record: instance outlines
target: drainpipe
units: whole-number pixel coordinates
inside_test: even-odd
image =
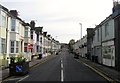
[[[8,18],[7,16],[7,21],[6,32],[6,42],[5,47],[6,51],[5,49],[6,56],[5,54],[4,59],[6,59],[7,51],[7,43],[8,39],[7,41],[8,37]]]
[[[8,36],[8,18],[7,16],[7,21],[6,32],[6,36],[5,47],[4,60],[7,60],[9,58],[5,56],[7,56],[7,48],[8,44],[7,46]],[[8,62],[7,65],[8,67]]]
[[[103,60],[102,49],[102,25],[100,25],[101,29],[101,64],[103,64]]]

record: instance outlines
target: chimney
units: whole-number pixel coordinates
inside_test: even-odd
[[[112,11],[113,13],[119,10],[120,8],[120,2],[118,1],[113,0],[113,6]]]
[[[44,38],[47,34],[47,32],[43,32],[43,33]]]
[[[18,14],[17,10],[10,10],[10,14],[11,14],[16,17],[18,16]]]

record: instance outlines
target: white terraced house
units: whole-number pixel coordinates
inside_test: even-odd
[[[8,23],[9,14],[8,16],[8,9],[4,7],[1,5],[0,6],[0,67],[3,66],[8,66],[8,61],[6,60],[8,55],[8,51],[6,50],[7,48],[7,37],[8,39],[7,35]]]

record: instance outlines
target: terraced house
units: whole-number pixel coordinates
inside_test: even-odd
[[[118,2],[114,2],[114,6],[112,10],[113,10],[112,18],[114,19],[114,26],[115,30],[114,28],[115,34],[114,32],[115,39],[114,43],[115,45],[115,66],[118,71],[120,71],[120,48],[119,50],[120,46],[120,32],[119,34],[120,30],[120,3]]]
[[[120,20],[120,5],[118,2],[113,8],[113,13],[110,15],[105,19],[98,25],[94,28],[87,28],[87,58],[93,61],[94,62],[96,62],[107,66],[112,67],[119,71],[120,71],[120,48],[119,50],[120,44],[120,33],[119,35],[120,28],[119,30],[120,22],[119,24]],[[81,41],[78,45],[77,42],[74,44],[78,46],[83,44],[82,43]],[[83,51],[79,48],[78,50],[79,50]],[[80,41],[83,39],[79,40]]]
[[[29,23],[25,23],[22,19],[18,17],[18,13],[17,10],[10,10],[10,11],[6,8],[1,5],[0,6],[0,67],[2,66],[7,67],[9,65],[10,61],[10,57],[14,56],[15,57],[19,55],[23,55],[28,61],[31,61],[33,55],[40,54],[41,56],[45,55],[46,56],[50,55],[50,51],[57,51],[60,47],[59,48],[57,47],[61,45],[60,44],[59,42],[55,42],[56,40],[53,41],[51,36],[46,34],[48,33],[42,31],[43,27],[35,27],[35,22],[33,21],[30,22],[30,25]],[[56,47],[56,48],[54,47],[55,45]]]
[[[7,65],[5,66],[9,65],[7,63],[7,59],[6,61],[7,57],[8,55],[9,57],[8,53],[7,44],[8,36],[7,38],[8,24],[8,20],[9,16],[8,9],[4,7],[1,5],[0,6],[0,66]],[[6,51],[6,49],[7,49],[7,50]]]
[[[9,34],[10,32],[9,36],[10,40],[9,38],[10,43],[9,41],[10,44],[9,49],[10,47],[10,51],[8,52],[10,52],[10,56],[15,56],[19,55],[20,52],[21,54],[24,53],[24,41],[25,43],[24,37],[24,33],[25,29],[24,22],[18,17],[17,16],[18,14],[16,10],[11,10],[10,13],[11,14],[10,21],[10,25]]]

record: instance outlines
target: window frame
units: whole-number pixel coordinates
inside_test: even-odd
[[[15,53],[15,41],[10,40],[10,53]],[[12,45],[12,43],[13,43],[13,44]],[[13,49],[13,50],[12,51],[12,49]]]
[[[16,19],[15,18],[11,18],[11,31],[16,31]]]
[[[1,39],[1,53],[6,53],[6,39],[2,38]]]

